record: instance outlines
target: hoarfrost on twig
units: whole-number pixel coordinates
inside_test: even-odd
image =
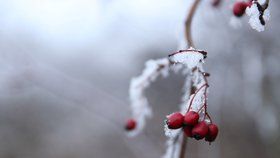
[[[145,89],[149,86],[151,82],[155,81],[156,78],[160,75],[164,76],[164,77],[168,76],[170,61],[166,58],[162,58],[164,59],[151,60],[147,61],[144,69],[141,75],[131,80],[129,93],[130,97],[131,107],[133,118],[137,121],[137,125],[136,129],[130,132],[129,133],[130,136],[134,136],[140,132],[144,127],[146,118],[148,118],[152,116],[152,111],[149,105],[146,97],[144,93]]]
[[[263,18],[264,22],[268,21],[270,17],[270,13],[268,9],[265,9],[263,12],[263,16],[261,13],[258,7],[257,3],[253,3],[251,7],[247,7],[246,10],[246,14],[250,17],[249,19],[249,23],[252,28],[260,32],[265,30],[265,24],[261,24],[263,23],[261,22],[260,18]]]
[[[199,64],[199,63],[203,62],[204,56],[201,52],[200,54],[201,51],[193,49],[194,48],[188,48],[190,49],[180,51],[172,54],[169,57],[170,61],[176,63],[180,63],[186,65],[189,69],[193,69],[193,68],[198,66]]]
[[[171,62],[178,63],[180,63],[178,65],[184,64],[186,67],[182,72],[185,76],[185,82],[183,88],[183,93],[180,108],[181,113],[184,114],[186,113],[189,106],[192,106],[191,109],[192,110],[198,111],[204,104],[205,98],[206,100],[203,90],[199,91],[195,96],[194,95],[193,93],[190,97],[192,86],[199,87],[200,87],[207,83],[202,73],[200,73],[204,71],[203,68],[202,64],[206,54],[205,53],[207,52],[202,51],[198,52],[198,50],[193,50],[195,49],[191,48],[190,49],[177,52],[169,56]],[[166,152],[163,156],[162,158],[170,158],[179,157],[180,151],[182,146],[181,146],[183,139],[184,135],[180,133],[182,133],[182,129],[173,130],[169,129],[168,128],[166,124],[165,127],[165,134],[168,138],[166,143],[167,149],[166,147]],[[193,101],[192,105],[190,104],[192,96],[194,98]],[[206,123],[211,121],[209,119],[205,119]],[[202,110],[201,112],[202,114],[206,111]]]

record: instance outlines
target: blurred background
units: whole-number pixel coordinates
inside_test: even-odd
[[[0,0],[0,158],[107,158],[111,157],[128,158],[157,158],[164,154],[166,138],[163,129],[163,120],[167,114],[178,110],[184,78],[179,74],[172,74],[166,79],[159,78],[146,92],[155,117],[148,121],[144,132],[135,138],[128,138],[123,129],[124,121],[131,116],[128,97],[129,82],[131,78],[140,74],[146,60],[165,57],[176,50],[183,39],[183,25],[186,14],[192,0],[8,0]],[[193,37],[197,48],[209,51],[205,67],[210,74],[209,110],[214,120],[220,127],[220,133],[216,141],[210,146],[206,142],[189,140],[187,150],[187,157],[194,158],[243,158],[247,157],[262,158],[278,158],[280,153],[279,130],[280,90],[280,52],[280,2],[275,0],[270,3],[271,18],[266,27],[265,31],[260,33],[251,29],[246,16],[239,19],[242,26],[236,29],[229,25],[232,14],[231,7],[235,1],[225,1],[217,8],[213,7],[210,0],[203,0],[194,18],[193,27]]]

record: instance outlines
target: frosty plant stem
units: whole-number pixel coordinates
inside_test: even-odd
[[[167,149],[164,158],[185,158],[186,153],[187,139],[189,137],[198,140],[205,138],[206,141],[213,142],[218,134],[218,130],[217,126],[213,124],[209,114],[207,112],[207,92],[209,85],[207,79],[209,75],[208,73],[204,72],[203,67],[204,60],[207,56],[207,52],[195,48],[191,33],[191,27],[194,15],[201,0],[194,0],[187,15],[185,22],[185,37],[188,47],[186,50],[180,50],[169,55],[168,58],[164,58],[155,60],[150,60],[146,62],[146,66],[141,75],[131,80],[129,94],[131,105],[130,103],[133,117],[126,123],[126,129],[131,137],[139,133],[144,127],[147,119],[152,116],[152,110],[149,105],[147,98],[144,94],[144,92],[150,85],[153,82],[161,75],[166,77],[171,69],[177,72],[182,69],[182,73],[186,76],[185,83],[183,90],[182,104],[180,106],[180,111],[171,114],[167,116],[167,120],[165,122],[165,133],[168,138],[167,143]],[[209,133],[207,128],[211,126],[213,130]]]
[[[262,12],[263,11],[268,8],[269,2],[269,0],[267,0],[261,5],[256,1],[258,0],[252,0],[254,1],[260,5],[261,7]]]
[[[268,8],[269,2],[269,0],[266,0],[264,4],[261,5],[259,2],[255,1],[252,2],[255,3],[256,3],[258,9],[260,14],[259,17],[260,23],[263,25],[265,25],[265,21],[263,17],[264,13],[264,11]]]
[[[189,48],[190,47],[195,47],[193,41],[191,31],[191,26],[193,18],[194,15],[201,0],[195,0],[189,12],[185,22],[185,37]],[[187,143],[187,138],[183,133],[183,138],[181,146],[181,150],[179,158],[184,158],[185,156],[186,149]],[[190,104],[189,107],[187,111],[189,111],[191,106]],[[205,53],[204,55],[203,53],[204,57],[206,57]],[[190,86],[193,87],[193,85]]]
[[[205,91],[204,95],[206,96],[206,92],[208,85],[208,83],[206,83],[200,87],[195,93],[192,98],[189,105],[187,112],[189,112],[194,99],[199,91],[203,88],[205,87]],[[206,102],[206,99],[205,100]],[[202,108],[203,108],[203,107],[202,106]]]
[[[170,70],[177,72],[181,71],[185,76],[185,83],[183,87],[183,93],[182,102],[180,106],[180,111],[178,111],[166,116],[165,127],[165,134],[168,138],[166,145],[167,145],[167,149],[163,158],[185,158],[186,153],[187,139],[189,138],[193,138],[197,140],[204,140],[210,143],[214,141],[218,134],[218,126],[214,124],[207,110],[208,108],[207,97],[209,85],[207,78],[211,75],[204,71],[203,64],[207,56],[207,52],[196,49],[192,38],[191,27],[194,15],[201,0],[194,0],[187,15],[185,22],[185,37],[188,47],[186,50],[179,50],[162,59],[152,60],[147,61],[144,69],[141,75],[132,79],[130,85],[129,94],[131,110],[132,110],[132,118],[128,120],[125,128],[130,136],[137,135],[144,127],[147,119],[152,116],[152,110],[148,103],[148,100],[144,92],[150,85],[153,82],[161,75],[165,77],[169,75]],[[243,5],[236,5],[234,13],[238,16],[244,14],[246,8],[246,14],[250,16],[249,22],[251,27],[259,31],[263,31],[265,23],[269,18],[269,11],[267,8],[270,0],[266,0],[264,4],[260,5],[257,1],[248,1],[245,8]]]
[[[262,0],[261,2],[258,0],[251,0],[239,1],[239,0],[234,3],[232,11],[234,16],[240,19],[244,14],[245,12],[249,17],[249,23],[252,28],[260,32],[263,31],[264,31],[266,23],[269,19],[270,17],[270,13],[268,8],[269,4],[269,0]],[[234,18],[232,18],[231,23],[233,27],[238,28],[240,25],[241,27],[241,22],[236,19],[234,23]]]
[[[193,40],[191,34],[191,28],[192,20],[198,5],[199,5],[199,4],[201,0],[195,0],[193,4],[194,5],[192,5],[186,20],[185,23],[185,37],[187,41],[188,46],[190,47],[194,47],[194,45]]]

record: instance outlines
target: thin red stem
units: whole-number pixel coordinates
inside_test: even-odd
[[[187,112],[189,112],[195,97],[202,88],[206,86],[207,88],[208,86],[208,84],[206,83],[204,84],[196,91],[191,100],[188,108]]]
[[[212,122],[212,120],[209,114],[207,113],[205,113],[208,118],[209,118],[210,122],[211,124]]]
[[[207,55],[207,52],[206,51],[198,50],[186,49],[188,50],[180,50],[169,55],[169,57],[170,57],[177,54],[184,53],[189,53],[193,52],[201,54],[204,56],[205,59]]]
[[[198,113],[206,106],[205,102],[203,105],[197,112]]]

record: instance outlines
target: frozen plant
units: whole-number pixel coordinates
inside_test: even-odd
[[[167,58],[163,58],[163,59],[154,60],[150,60],[146,62],[146,66],[144,70],[141,75],[137,77],[132,79],[130,85],[130,90],[129,90],[131,106],[133,117],[134,118],[127,122],[126,129],[130,129],[132,131],[128,134],[132,136],[133,136],[139,133],[143,128],[144,127],[146,118],[147,118],[151,117],[152,113],[151,109],[149,106],[147,99],[144,94],[144,90],[159,76],[161,75],[166,77],[168,74],[170,63],[168,59]],[[134,127],[136,128],[128,128],[129,125],[132,120],[138,125]]]
[[[254,29],[260,32],[260,31],[264,31],[264,27],[266,23],[266,21],[268,21],[270,17],[270,13],[268,9],[269,0],[266,0],[264,4],[262,5],[258,2],[257,1],[253,1],[253,4],[246,9],[246,14],[250,17],[249,22],[250,26]]]
[[[232,10],[233,14],[235,18],[232,17],[229,24],[235,28],[242,26],[240,20],[238,23],[238,19],[239,19],[246,13],[249,17],[249,23],[252,28],[260,32],[264,30],[266,22],[269,20],[270,14],[269,10],[268,9],[269,4],[269,0],[248,0],[244,1],[238,1],[234,3]]]
[[[183,93],[182,102],[180,106],[180,110],[167,115],[164,127],[165,133],[168,138],[166,145],[167,145],[167,150],[163,157],[164,158],[184,158],[186,145],[188,138],[193,138],[197,140],[204,140],[210,143],[215,141],[219,131],[218,126],[213,121],[208,111],[208,93],[209,87],[208,78],[210,74],[204,71],[203,65],[207,56],[207,52],[196,48],[193,42],[191,34],[191,26],[194,15],[201,0],[194,0],[194,1],[188,13],[185,23],[185,36],[188,47],[188,49],[176,51],[165,58],[154,60],[150,60],[146,62],[146,66],[141,75],[131,80],[129,92],[132,112],[132,117],[127,122],[125,126],[129,136],[135,136],[144,129],[146,119],[151,118],[152,114],[152,110],[144,93],[145,89],[160,76],[166,77],[169,75],[169,71],[173,71],[178,72],[180,69],[185,76],[185,84],[183,88]],[[259,3],[255,1],[249,1],[247,2],[238,2],[238,4],[235,8],[234,14],[239,17],[243,15],[247,7]],[[219,2],[212,1],[212,6],[218,6]]]

